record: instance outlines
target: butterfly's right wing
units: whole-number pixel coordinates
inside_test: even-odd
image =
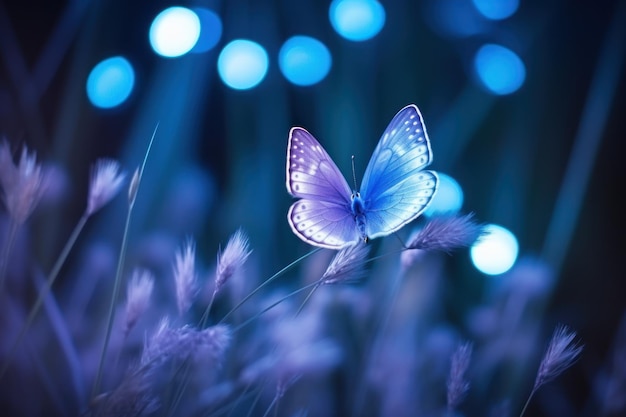
[[[359,239],[351,209],[350,188],[336,165],[319,143],[309,132],[302,128],[295,127],[290,130],[287,153],[286,174],[286,184],[288,192],[293,196],[301,199],[292,204],[288,213],[288,221],[294,233],[307,243],[324,248],[339,249],[355,242]]]
[[[438,186],[438,178],[436,172],[424,170],[432,161],[433,157],[430,143],[423,120],[418,108],[414,105],[408,105],[397,113],[389,124],[374,151],[363,178],[361,197],[366,200],[367,212],[367,233],[370,238],[384,236],[396,231],[419,216],[429,205]]]

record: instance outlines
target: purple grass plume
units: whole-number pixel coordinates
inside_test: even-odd
[[[366,274],[365,264],[369,253],[370,246],[362,243],[358,243],[344,248],[337,252],[327,268],[320,281],[323,284],[340,284],[360,281]]]
[[[560,325],[557,326],[538,370],[533,388],[533,392],[535,391],[558,376],[572,365],[577,359],[582,351],[583,347],[572,342],[576,336],[576,332],[571,332],[566,326]]]
[[[240,228],[230,238],[224,250],[218,252],[215,282],[215,288],[214,292],[217,293],[221,288],[244,263],[252,252],[249,248],[248,238]]]
[[[540,364],[532,390],[519,416],[523,416],[534,395],[540,387],[554,379],[571,366],[577,359],[582,351],[583,347],[573,342],[576,336],[576,332],[571,332],[565,325],[558,325],[555,330],[551,340]]]
[[[174,268],[174,277],[175,281],[178,311],[181,316],[188,311],[198,290],[197,279],[197,275],[195,267],[195,243],[190,237],[184,244],[180,251],[176,253]]]
[[[86,213],[89,217],[109,202],[118,194],[125,179],[126,174],[120,170],[120,165],[117,161],[110,159],[99,159],[92,168],[89,190],[88,203]]]
[[[434,217],[408,242],[408,249],[419,249],[427,251],[434,250],[446,252],[450,252],[455,249],[469,246],[477,240],[482,233],[482,226],[473,220],[473,213],[463,215],[445,215]]]
[[[29,153],[27,148],[23,146],[21,157],[17,166],[13,161],[9,145],[4,139],[0,145],[0,181],[3,191],[3,200],[8,213],[13,220],[18,224],[23,224],[32,213],[40,199],[45,188],[45,176],[43,175],[41,165],[36,163],[36,157],[35,153]]]
[[[469,389],[470,385],[465,375],[469,366],[472,353],[472,347],[471,343],[467,342],[458,347],[451,359],[451,366],[449,376],[447,382],[447,406],[449,411],[454,411],[464,398]]]
[[[152,336],[145,341],[144,348],[141,358],[141,366],[155,367],[167,361],[181,362],[189,358],[196,360],[201,358],[212,360],[215,369],[220,366],[231,340],[231,333],[227,325],[218,325],[199,330],[190,326],[171,327],[169,320],[165,318],[161,322]]]
[[[149,306],[154,284],[154,277],[148,270],[136,269],[133,274],[127,288],[126,313],[124,331],[125,337],[132,330],[139,319],[142,316]]]

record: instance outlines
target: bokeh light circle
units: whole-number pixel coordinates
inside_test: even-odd
[[[480,48],[476,54],[474,61],[474,67],[477,75],[482,84],[491,92],[498,95],[503,95],[510,94],[516,91],[523,85],[526,75],[526,69],[521,59],[511,50],[499,45],[491,44],[486,44]]]
[[[232,88],[241,90],[253,88],[261,82],[267,73],[269,63],[268,56],[264,48],[257,43],[249,40],[241,39],[237,39],[232,41],[223,48],[218,57],[218,72],[223,82],[228,86]]]
[[[101,108],[110,108],[115,107],[123,103],[129,96],[133,89],[135,81],[135,74],[132,66],[123,56],[116,56],[104,60],[97,64],[91,71],[87,79],[86,86],[87,95],[91,103],[95,106]]]
[[[165,57],[177,57],[188,53],[196,44],[199,38],[201,30],[200,20],[197,14],[193,11],[187,8],[175,6],[164,10],[156,16],[151,25],[149,33],[149,37],[150,43],[154,51],[158,54]]]
[[[332,62],[332,57],[327,47],[320,41],[311,37],[305,36],[294,36],[286,41],[281,48],[279,54],[279,67],[284,76],[292,83],[301,86],[309,86],[318,83],[327,75],[330,70]]]
[[[220,17],[214,12],[206,8],[201,7],[193,8],[200,21],[200,33],[197,42],[191,51],[193,53],[204,53],[214,48],[218,43],[222,36],[223,26]]]
[[[480,13],[487,18],[493,20],[500,20],[505,19],[513,15],[517,10],[519,6],[519,0],[472,0],[473,4]]]
[[[331,24],[337,33],[348,40],[355,41],[365,41],[377,35],[383,27],[385,22],[385,10],[380,2],[373,0],[332,0],[329,10],[329,16]]]
[[[439,185],[431,203],[425,211],[423,215],[430,216],[444,214],[454,214],[459,212],[463,204],[464,197],[462,188],[455,179],[441,172],[437,172],[439,179]]]
[[[479,238],[472,246],[470,250],[471,259],[475,267],[484,274],[491,275],[499,275],[505,273],[514,265],[518,255],[519,247],[517,240],[513,233],[501,226],[493,224],[489,224],[484,227],[484,235]]]

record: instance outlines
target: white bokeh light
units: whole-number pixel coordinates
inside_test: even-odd
[[[329,9],[329,17],[332,25],[336,32],[345,38],[352,41],[365,41],[377,35],[383,27],[385,22],[385,10],[381,3],[375,0],[333,0]]]
[[[220,53],[218,59],[218,73],[225,84],[232,88],[241,90],[253,88],[261,82],[267,73],[269,63],[268,56],[264,48],[257,43],[252,41],[241,39],[232,41],[226,45]]]
[[[158,54],[165,57],[177,57],[188,53],[196,44],[199,38],[201,29],[200,20],[196,13],[189,9],[182,7],[171,7],[164,10],[155,17],[150,28],[149,35],[150,43],[154,51]]]
[[[518,255],[519,247],[517,240],[513,234],[508,230],[500,225],[490,224],[484,227],[484,235],[472,246],[470,251],[471,259],[475,267],[480,271],[488,275],[499,275],[505,273],[514,265]]]

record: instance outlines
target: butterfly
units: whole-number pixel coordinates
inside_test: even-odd
[[[389,123],[373,153],[364,174],[360,191],[352,190],[334,162],[317,140],[306,130],[300,127],[291,128],[288,142],[286,168],[286,186],[289,193],[299,199],[290,206],[288,213],[288,221],[294,233],[305,242],[322,248],[337,249],[393,233],[418,217],[430,204],[438,186],[437,173],[423,169],[432,162],[433,157],[430,143],[421,114],[417,106],[411,104],[400,110]]]

